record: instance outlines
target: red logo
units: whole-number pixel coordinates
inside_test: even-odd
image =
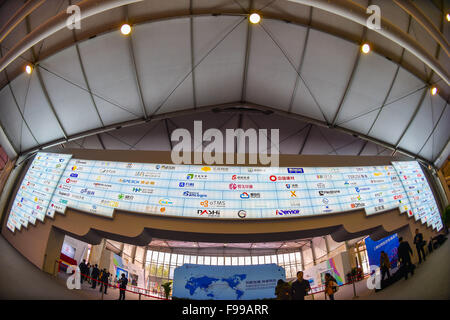
[[[233,175],[232,178],[232,180],[236,180],[236,175]]]
[[[66,183],[70,183],[70,178],[67,178],[66,181]]]
[[[277,177],[273,175],[271,176],[270,177],[271,182],[272,181],[276,181],[277,179]]]

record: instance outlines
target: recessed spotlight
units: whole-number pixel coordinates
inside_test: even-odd
[[[433,96],[437,94],[438,92],[438,91],[437,87],[433,86],[430,90],[430,91]]]
[[[260,15],[256,13],[252,13],[249,18],[249,19],[251,23],[256,24],[260,22],[261,18],[261,16]]]
[[[369,53],[371,49],[369,44],[366,43],[361,46],[361,50],[364,54],[368,54]]]
[[[30,65],[26,65],[25,70],[25,71],[27,74],[31,74],[33,69],[34,68]]]
[[[447,13],[446,16],[447,21],[450,22],[450,13]]]
[[[122,28],[120,29],[122,34],[126,35],[130,34],[131,30],[131,26],[128,24],[124,24],[120,27]]]

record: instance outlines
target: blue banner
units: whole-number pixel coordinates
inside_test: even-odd
[[[173,297],[182,299],[203,300],[246,300],[269,299],[276,298],[275,293],[275,288],[279,279],[285,280],[285,270],[281,267],[275,264],[270,264],[246,266],[211,266],[186,264],[175,269],[174,273],[173,288]]]
[[[380,261],[381,251],[386,252],[388,256],[391,263],[391,268],[395,268],[397,265],[398,256],[397,258],[397,251],[399,244],[397,233],[393,235],[389,236],[378,241],[374,241],[369,237],[365,239],[366,248],[370,264],[373,265],[380,266]]]

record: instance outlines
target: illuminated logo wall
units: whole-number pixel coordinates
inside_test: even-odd
[[[53,217],[56,211],[64,212],[66,206],[105,216],[112,216],[114,209],[156,214],[206,218],[248,219],[255,218],[280,218],[318,215],[362,209],[369,215],[396,208],[439,231],[443,226],[434,197],[419,164],[415,161],[405,162],[395,162],[387,166],[314,168],[212,166],[148,164],[71,159],[70,155],[39,153],[33,161],[19,189],[8,220],[8,228],[13,231],[48,216]]]

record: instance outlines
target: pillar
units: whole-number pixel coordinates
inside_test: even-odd
[[[310,240],[310,246],[312,253],[313,261],[313,265],[316,265],[317,264],[316,260],[316,256],[314,248],[313,242],[314,241]]]
[[[133,245],[132,247],[131,254],[131,263],[134,264],[135,262],[136,254],[137,246]]]
[[[42,270],[50,274],[56,274],[58,269],[57,261],[59,261],[63,243],[65,237],[64,233],[57,229],[53,227],[50,231],[43,262]]]
[[[89,263],[92,265],[96,265],[95,264],[99,265],[101,260],[101,256],[104,249],[106,245],[106,240],[104,239],[102,239],[101,243],[98,245],[94,245],[91,247],[91,251],[89,259]]]

